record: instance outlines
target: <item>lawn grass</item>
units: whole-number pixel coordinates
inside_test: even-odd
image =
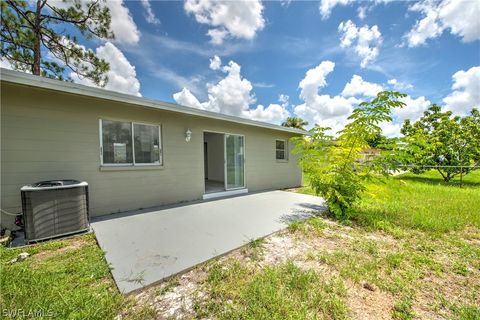
[[[121,313],[122,319],[185,318],[239,319],[358,319],[388,317],[395,319],[433,318],[458,319],[480,319],[480,172],[474,172],[466,176],[462,188],[456,180],[446,185],[434,171],[419,176],[406,174],[370,183],[360,202],[356,204],[352,222],[348,224],[336,222],[323,215],[291,223],[286,231],[260,240],[255,240],[234,253],[207,263],[190,271],[184,277],[176,277],[168,282],[146,290],[137,297],[125,297],[116,290],[103,254],[92,234],[11,250],[0,247],[0,303],[3,310],[41,311],[48,317],[67,319],[112,319]],[[24,261],[10,264],[10,260],[24,250],[32,255]],[[172,304],[188,301],[177,313],[171,314]],[[303,187],[295,192],[312,193],[311,188]]]
[[[464,176],[462,187],[458,177],[448,183],[443,182],[442,178],[435,170],[419,175],[409,173],[387,178],[380,178],[367,185],[367,189],[362,198],[355,206],[352,219],[359,225],[370,228],[394,231],[396,227],[400,233],[403,229],[418,229],[426,232],[439,233],[462,229],[467,226],[473,226],[480,229],[480,170]],[[315,193],[308,185],[299,189],[298,192],[309,194]]]
[[[194,318],[243,319],[347,319],[348,311],[343,299],[347,292],[340,280],[333,278],[328,279],[321,276],[313,270],[302,270],[293,263],[288,261],[276,266],[268,266],[257,271],[249,265],[234,259],[227,259],[227,261],[216,262],[208,266],[208,276],[203,287],[208,295],[208,300],[198,300],[194,308],[195,312]]]
[[[431,171],[422,175],[406,174],[386,179],[370,184],[365,195],[355,208],[353,219],[361,225],[378,228],[387,228],[392,225],[403,228],[413,228],[428,232],[439,233],[462,229],[468,226],[480,227],[480,171],[473,172],[465,176],[463,187],[461,187],[459,181],[455,180],[445,184],[437,172]]]
[[[21,319],[31,319],[33,314],[42,315],[37,318],[74,319],[112,319],[124,308],[132,302],[119,293],[111,277],[109,268],[104,258],[104,254],[97,244],[93,233],[68,239],[47,242],[23,248],[13,249],[0,248],[1,259],[0,286],[1,291],[0,302],[2,313],[23,310],[12,318]],[[30,253],[30,257],[23,261],[11,264],[10,261],[22,252]],[[131,317],[141,319],[143,314],[148,314],[148,310],[143,309]]]

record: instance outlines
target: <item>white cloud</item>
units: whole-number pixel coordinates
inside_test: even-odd
[[[250,106],[256,102],[255,96],[252,92],[253,87],[250,81],[242,77],[241,72],[241,66],[231,60],[228,64],[222,67],[218,65],[213,66],[227,75],[217,83],[207,85],[208,97],[207,101],[201,102],[186,88],[178,92],[173,95],[174,100],[179,104],[205,110],[217,112],[263,121],[274,123],[278,123],[285,119],[289,114],[284,106],[277,104],[271,104],[267,107],[260,105],[254,108]]]
[[[400,81],[394,78],[387,81],[388,84],[394,89],[400,91],[405,91],[413,89],[413,85],[411,84]]]
[[[314,103],[304,103],[296,106],[294,109],[295,114],[301,118],[309,122],[310,126],[317,124],[323,127],[328,127],[332,128],[331,133],[335,134],[343,128],[347,122],[347,119],[353,110],[353,106],[359,102],[356,98],[351,97],[347,98],[339,96],[319,95]]]
[[[187,88],[183,88],[181,92],[174,93],[173,97],[176,102],[181,105],[195,108],[204,110],[206,109],[191,92]]]
[[[242,77],[240,72],[242,67],[231,60],[228,64],[222,67],[222,71],[227,74],[225,78],[221,80],[215,85],[210,85],[208,89],[209,99],[209,108],[213,111],[221,112],[237,116],[241,115],[242,111],[248,109],[249,105],[256,101],[255,97],[251,92],[253,87],[250,81]]]
[[[271,104],[266,108],[262,105],[258,105],[255,109],[251,109],[243,111],[242,114],[243,117],[266,122],[277,124],[281,122],[289,116],[289,112],[282,106],[278,104]]]
[[[216,70],[220,69],[221,65],[221,60],[216,54],[211,60],[210,58],[210,63],[209,68],[213,70]]]
[[[408,119],[414,122],[418,120],[428,108],[432,103],[423,96],[417,98],[413,98],[409,96],[398,99],[407,105],[403,108],[396,108],[392,110],[392,114],[393,122],[383,122],[379,124],[383,134],[388,137],[397,137],[401,135],[400,131],[403,125],[403,122]]]
[[[413,97],[407,95],[405,98],[398,99],[406,104],[406,106],[402,108],[397,108],[393,109],[392,115],[395,120],[403,123],[404,120],[408,119],[414,122],[418,120],[428,108],[432,103],[423,96],[415,98],[411,98]]]
[[[294,108],[295,114],[309,122],[311,126],[318,124],[324,127],[332,127],[330,134],[334,134],[344,128],[348,121],[348,117],[359,103],[367,97],[374,97],[378,92],[383,90],[383,86],[379,84],[368,82],[358,75],[353,75],[351,80],[346,84],[341,94],[333,96],[329,95],[320,95],[318,91],[327,85],[326,76],[333,71],[335,64],[330,61],[323,61],[320,65],[307,71],[305,78],[301,81],[299,86],[301,89],[300,97],[305,103],[298,105]],[[383,123],[380,125],[385,135],[390,136],[398,136],[404,120],[409,119],[416,121],[430,105],[430,102],[423,96],[417,98],[407,97],[399,99],[407,104],[403,109],[397,108],[393,109],[392,113],[393,123]]]
[[[359,28],[350,20],[340,23],[337,30],[342,33],[341,40],[341,47],[346,48],[353,47],[358,56],[361,58],[361,67],[363,68],[376,59],[379,53],[379,47],[382,42],[381,32],[379,30],[377,25],[370,27],[367,25]]]
[[[473,107],[480,108],[480,66],[469,68],[467,71],[461,70],[455,73],[452,77],[453,82],[452,89],[454,91],[442,100],[446,105],[446,109],[452,111],[456,114],[464,115],[469,113]]]
[[[121,44],[134,44],[138,43],[141,34],[131,15],[129,9],[124,4],[123,0],[116,0],[112,1],[108,1],[104,2],[106,7],[108,7],[111,15],[111,23],[110,27],[116,37],[113,42]],[[61,1],[59,0],[51,1],[55,7],[62,8],[68,8],[75,5],[76,1],[70,0]],[[79,1],[85,8],[86,2]]]
[[[366,17],[366,15],[368,8],[364,6],[359,6],[361,7],[358,7],[357,11],[359,19],[364,20]]]
[[[280,94],[278,100],[283,107],[287,107],[289,104],[289,98],[290,98],[289,96],[284,94]]]
[[[322,17],[322,19],[328,19],[330,15],[333,8],[338,5],[347,5],[353,2],[353,0],[322,0],[319,7],[320,13]]]
[[[311,126],[318,124],[322,126],[327,126],[332,128],[332,132],[335,133],[342,129],[353,109],[353,105],[359,102],[356,98],[352,97],[347,98],[342,96],[319,95],[319,89],[327,86],[326,76],[334,70],[335,63],[327,60],[321,62],[318,66],[307,71],[304,79],[300,80],[299,87],[301,90],[300,97],[305,103],[298,105],[294,108],[295,114],[309,122]]]
[[[149,0],[141,0],[141,4],[144,9],[144,14],[145,18],[148,23],[156,25],[160,24],[160,20],[156,17],[153,11]]]
[[[228,31],[227,31],[223,29],[210,29],[207,33],[207,35],[211,37],[211,38],[210,42],[215,45],[221,45],[226,37],[228,36]]]
[[[409,8],[409,10],[422,13],[423,18],[417,21],[413,27],[405,36],[409,47],[414,47],[425,44],[428,39],[439,37],[445,30],[449,29],[451,33],[462,38],[462,42],[471,42],[480,39],[480,6],[477,0],[453,0],[433,1],[430,0],[416,3]]]
[[[383,91],[383,87],[381,85],[363,80],[362,76],[357,75],[353,75],[352,79],[345,86],[341,94],[346,97],[353,96],[367,96],[372,97],[376,96],[378,92]]]
[[[128,8],[124,5],[123,1],[107,1],[106,6],[110,9],[110,13],[112,18],[111,23],[111,28],[115,35],[115,42],[122,44],[135,44],[139,42],[140,36],[140,32],[137,27],[130,13]]]
[[[467,71],[461,70],[457,72],[452,76],[453,82],[452,88],[453,92],[444,98],[445,110],[449,110],[458,115],[465,115],[469,113],[472,108],[480,106],[480,66],[469,68]],[[401,127],[406,119],[416,122],[431,105],[431,102],[423,96],[415,98],[408,96],[407,97],[399,99],[407,105],[403,108],[397,108],[393,110],[392,115],[395,121],[390,124],[381,124],[385,134],[389,136],[399,136]],[[389,80],[388,84],[399,84]]]
[[[450,29],[451,33],[461,37],[464,42],[469,42],[480,39],[480,4],[474,0],[447,0],[449,1],[444,1],[441,9],[439,15],[443,25],[445,27]]]
[[[2,59],[0,56],[0,67],[6,69],[19,71],[24,72],[30,74],[32,73],[31,68],[31,66],[24,64],[12,62],[14,63],[12,63],[6,59]]]
[[[110,65],[110,69],[107,74],[108,78],[108,84],[103,88],[118,92],[140,96],[140,84],[136,76],[135,68],[115,45],[107,41],[104,45],[97,48],[96,53],[97,57],[106,60]],[[83,78],[72,72],[70,75],[74,82],[92,86],[96,86],[93,82],[87,78]]]
[[[409,119],[412,121],[417,121],[432,103],[423,96],[413,98],[408,95],[406,97],[398,99],[406,104],[404,108],[394,108],[392,111],[393,122],[384,124],[385,125],[381,127],[385,130],[384,134],[390,136],[395,135],[399,136],[401,126],[404,120]],[[346,97],[351,96],[376,97],[377,93],[384,90],[382,85],[365,81],[359,75],[353,75],[352,79],[345,86],[341,94]],[[394,79],[388,81],[389,84],[398,86],[400,85],[404,86],[406,85]]]
[[[362,21],[366,16],[366,12],[370,10],[375,6],[381,4],[387,4],[396,0],[371,0],[367,1],[343,0],[321,0],[319,8],[321,13],[322,19],[328,19],[332,11],[335,6],[340,5],[345,6],[353,3],[362,4],[357,8],[358,16]]]
[[[414,28],[406,35],[409,47],[414,47],[425,43],[428,38],[435,38],[442,34],[443,30],[439,23],[438,18],[438,13],[433,3],[425,2],[418,2],[409,8],[409,10],[422,12],[424,14],[424,18],[416,21]]]
[[[254,87],[263,88],[273,88],[275,85],[271,83],[261,82],[256,82],[252,85],[254,85]]]
[[[187,13],[194,15],[197,23],[205,24],[212,27],[207,33],[211,38],[212,43],[218,45],[222,44],[225,39],[230,37],[249,40],[254,38],[257,32],[264,28],[265,22],[263,15],[263,6],[260,0],[228,1],[223,1],[219,2],[211,0],[185,0],[184,8]]]
[[[398,137],[401,135],[400,131],[402,127],[403,124],[399,123],[385,122],[383,122],[379,124],[380,129],[381,127],[382,133],[383,135],[389,137]]]
[[[318,89],[327,86],[326,76],[334,70],[335,64],[334,62],[327,60],[323,61],[316,67],[307,71],[305,77],[301,80],[299,84],[299,88],[301,88],[300,98],[308,102],[313,102],[318,95]]]
[[[0,67],[3,68],[12,70],[13,68],[11,64],[8,60],[0,58]]]

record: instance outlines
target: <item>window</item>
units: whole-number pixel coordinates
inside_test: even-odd
[[[279,160],[287,160],[287,144],[286,140],[276,140],[275,145],[276,143],[276,159]]]
[[[105,120],[101,120],[102,164],[107,165],[162,165],[162,155],[160,133],[160,126],[128,122]]]
[[[160,155],[159,132],[159,127],[154,125],[134,124],[133,126],[134,130],[133,131],[134,141],[135,163],[142,164],[160,164]]]
[[[114,121],[102,120],[102,138],[103,160],[103,164],[133,164],[132,145],[132,132],[131,123]]]

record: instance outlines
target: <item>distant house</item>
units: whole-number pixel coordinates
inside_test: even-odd
[[[58,179],[74,179],[89,182],[91,216],[100,216],[116,212],[193,200],[262,190],[293,187],[301,185],[302,173],[298,166],[296,157],[291,154],[292,146],[288,139],[307,133],[304,131],[168,103],[155,101],[119,93],[2,69],[1,77],[1,209],[13,212],[21,211],[20,188],[24,185],[43,180]]]
[[[361,152],[361,156],[359,160],[357,161],[360,163],[364,163],[372,160],[381,153],[382,149],[374,148],[366,148]]]

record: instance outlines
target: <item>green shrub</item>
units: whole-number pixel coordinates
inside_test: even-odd
[[[380,123],[391,121],[391,109],[397,107],[403,107],[404,103],[398,100],[406,95],[397,92],[385,91],[380,93],[372,101],[361,103],[353,112],[349,119],[350,121],[335,140],[325,133],[331,128],[323,128],[317,125],[311,131],[311,136],[307,138],[294,138],[295,146],[294,152],[300,155],[300,164],[305,173],[309,176],[311,185],[316,194],[321,196],[325,199],[329,210],[337,219],[346,220],[350,218],[353,204],[359,199],[361,194],[365,189],[366,182],[374,177],[374,173],[383,172],[383,165],[376,161],[367,160],[363,165],[358,164],[362,151],[369,147],[368,142],[370,140],[381,132]]]

